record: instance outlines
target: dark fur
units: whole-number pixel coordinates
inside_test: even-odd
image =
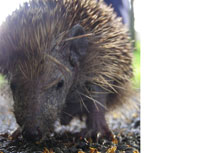
[[[111,108],[122,104],[126,102],[130,91],[130,79],[132,75],[131,58],[132,60],[130,41],[126,30],[119,19],[117,19],[112,9],[106,6],[101,2],[97,3],[93,0],[32,0],[29,4],[25,3],[20,9],[15,11],[0,27],[0,65],[1,71],[9,80],[13,94],[14,100],[14,112],[18,123],[23,129],[23,135],[27,138],[38,140],[53,131],[53,124],[59,117],[62,124],[68,124],[74,116],[87,115],[87,129],[83,134],[87,136],[94,136],[99,132],[103,135],[110,134],[104,115]]]

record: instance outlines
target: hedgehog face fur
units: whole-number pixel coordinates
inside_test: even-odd
[[[31,80],[27,80],[22,84],[20,80],[25,79],[20,72],[19,77],[15,77],[11,79],[11,88],[13,93],[13,97],[15,102],[14,107],[14,111],[18,124],[23,127],[25,132],[24,136],[28,138],[30,137],[35,140],[35,135],[32,135],[32,131],[38,130],[38,135],[41,136],[46,133],[54,130],[52,126],[59,115],[60,111],[65,103],[66,95],[68,91],[70,86],[71,76],[65,79],[62,72],[57,70],[54,66],[50,66],[55,71],[51,72],[45,70],[38,78],[34,78]],[[27,137],[26,135],[27,133],[31,133]],[[71,74],[67,74],[68,77]]]
[[[57,119],[65,103],[66,97],[70,87],[73,80],[73,76],[71,71],[67,72],[65,71],[58,65],[46,58],[39,63],[36,63],[37,67],[41,67],[43,63],[43,69],[39,71],[39,69],[34,70],[28,77],[25,71],[27,67],[20,64],[18,64],[22,66],[17,67],[16,71],[10,80],[11,84],[11,89],[13,94],[13,98],[15,102],[14,105],[14,111],[16,119],[18,123],[23,129],[23,135],[27,138],[37,141],[38,137],[45,136],[54,130],[52,126]],[[38,133],[36,134],[31,132],[36,130],[36,128]]]
[[[12,77],[10,78],[11,88],[13,94],[14,102],[14,111],[18,124],[24,128],[25,137],[30,138],[35,140],[35,136],[32,136],[32,134],[27,135],[27,133],[31,133],[37,129],[38,129],[38,135],[41,136],[54,130],[52,126],[62,112],[62,109],[65,104],[66,97],[72,84],[74,80],[74,76],[76,77],[74,69],[78,67],[77,63],[82,55],[71,53],[76,51],[85,52],[88,44],[86,38],[82,38],[80,39],[76,39],[72,41],[66,42],[63,47],[55,44],[52,48],[52,52],[49,56],[48,54],[42,55],[44,52],[33,55],[28,54],[31,52],[25,50],[21,50],[22,55],[17,55],[16,68],[12,73]],[[77,34],[84,34],[83,28],[79,25],[75,25],[70,31],[69,35],[67,36],[72,38]],[[60,54],[57,53],[60,51]]]
[[[29,140],[36,141],[46,137],[46,135],[53,131],[53,125],[56,120],[60,118],[61,124],[68,124],[74,116],[87,116],[86,125],[88,128],[82,131],[82,136],[95,136],[99,133],[103,136],[110,136],[111,134],[104,117],[106,112],[115,106],[125,103],[128,99],[130,80],[132,76],[131,57],[131,46],[127,32],[119,19],[117,19],[112,9],[100,2],[93,0],[33,0],[28,3],[26,3],[7,18],[0,28],[0,72],[8,78],[14,98],[14,111],[17,122],[23,129],[22,135]]]

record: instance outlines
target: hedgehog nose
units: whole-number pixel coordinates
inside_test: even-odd
[[[31,129],[27,128],[24,128],[23,132],[22,133],[23,136],[26,140],[34,142],[41,140],[42,136],[42,132],[41,134],[39,127],[38,127],[34,129],[29,128]]]

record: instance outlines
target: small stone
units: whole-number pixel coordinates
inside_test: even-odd
[[[129,147],[126,145],[118,145],[118,150],[126,151],[125,150]]]
[[[57,153],[63,153],[63,152],[60,148],[56,147],[57,148],[53,148],[54,152]]]

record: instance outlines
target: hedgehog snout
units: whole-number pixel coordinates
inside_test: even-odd
[[[35,142],[40,141],[42,137],[42,132],[41,132],[39,127],[28,128],[27,126],[27,128],[25,127],[22,132],[23,137],[28,141]]]

